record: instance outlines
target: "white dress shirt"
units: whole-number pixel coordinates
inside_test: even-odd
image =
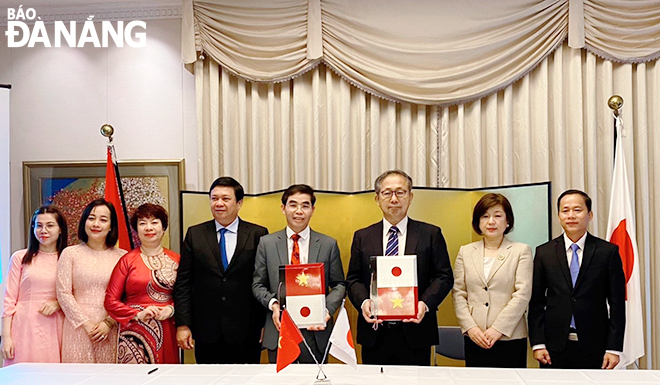
[[[578,245],[577,255],[578,255],[579,266],[583,265],[582,264],[583,256],[583,252],[587,235],[587,231],[577,242],[573,242],[565,233],[563,234],[566,251],[566,255],[569,268],[570,269],[572,258],[572,254],[573,252],[571,247],[573,243]]]
[[[407,232],[408,217],[406,216],[397,224],[391,224],[383,217],[383,254],[387,249],[387,245],[389,237],[389,231],[392,226],[396,226],[398,230],[398,255],[402,256],[405,255],[406,238]]]
[[[229,226],[225,227],[216,221],[215,222],[217,240],[219,245],[220,239],[220,230],[226,227],[227,231],[225,233],[225,248],[227,256],[227,260],[228,264],[230,264],[236,249],[237,241],[237,233],[239,222],[238,216]]]
[[[304,230],[297,234],[301,237],[298,240],[300,258],[300,264],[307,264],[309,259],[310,229],[308,225]],[[287,240],[288,261],[291,265],[291,260],[293,249],[294,242],[292,237],[295,233],[292,229],[287,226],[285,232],[286,232]]]

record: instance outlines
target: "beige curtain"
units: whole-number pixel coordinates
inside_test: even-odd
[[[643,62],[660,58],[660,3],[656,0],[599,0],[597,1],[584,1],[584,16],[585,44],[587,48],[600,56],[609,60],[621,62]]]
[[[346,191],[354,191],[370,189],[374,180],[384,169],[398,167],[408,170],[417,185],[437,185],[437,107],[389,102],[366,93],[351,86],[324,66],[319,66],[292,81],[272,84],[251,83],[231,75],[212,60],[196,62],[195,70],[197,93],[199,172],[201,185],[208,185],[219,175],[232,175],[242,182],[250,194],[284,188],[293,183],[308,183],[319,189]]]
[[[288,80],[307,71],[322,61],[350,83],[363,90],[386,99],[413,103],[449,105],[477,99],[502,89],[523,76],[554,50],[568,35],[573,48],[585,47],[610,60],[629,62],[649,61],[660,56],[660,7],[657,1],[601,0],[441,0],[402,1],[398,0],[249,0],[238,2],[231,0],[184,0],[183,47],[184,63],[195,62],[197,51],[204,52],[229,72],[251,81],[276,82]]]

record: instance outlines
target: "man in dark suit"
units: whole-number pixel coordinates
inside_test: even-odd
[[[268,233],[266,228],[242,220],[237,216],[243,202],[244,188],[232,177],[222,177],[215,180],[209,190],[211,211],[214,219],[189,228],[184,241],[173,296],[175,304],[175,318],[177,326],[177,343],[184,349],[192,349],[194,337],[196,362],[202,364],[259,363],[261,350],[260,340],[265,318],[265,309],[253,297],[251,287],[257,246],[260,238]]]
[[[587,233],[587,226],[592,219],[591,200],[587,194],[578,190],[567,190],[559,196],[557,203],[559,221],[564,230],[564,234],[537,248],[534,261],[533,288],[528,317],[530,340],[535,358],[543,367],[581,369],[612,369],[617,365],[623,346],[625,323],[625,278],[617,246]]]
[[[390,170],[380,175],[375,182],[375,200],[383,214],[383,220],[356,232],[351,246],[351,256],[347,277],[348,295],[353,305],[362,312],[362,317],[358,317],[357,340],[362,346],[362,362],[366,364],[407,365],[430,365],[431,346],[438,344],[437,319],[436,313],[438,307],[453,286],[453,277],[446,244],[440,229],[436,226],[407,218],[407,212],[413,198],[412,187],[412,180],[405,172],[398,170]],[[417,317],[397,322],[386,322],[372,318],[370,257],[386,255],[417,255],[417,277],[419,297]]]
[[[286,189],[282,196],[282,211],[286,218],[287,227],[281,231],[262,237],[258,247],[252,290],[258,301],[269,310],[270,317],[267,317],[263,341],[263,346],[268,349],[269,361],[275,364],[277,351],[280,325],[280,304],[278,296],[279,272],[279,265],[315,263],[324,263],[326,301],[325,320],[327,326],[317,325],[301,330],[304,337],[318,362],[322,362],[332,328],[332,316],[341,304],[345,294],[344,274],[338,246],[335,239],[311,230],[309,223],[314,212],[316,199],[313,189],[309,185],[296,184]],[[315,363],[314,359],[306,348],[302,348],[298,363]]]

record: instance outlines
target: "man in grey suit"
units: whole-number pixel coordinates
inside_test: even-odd
[[[326,326],[321,325],[309,327],[301,332],[318,362],[322,361],[332,328],[332,316],[339,307],[345,295],[344,275],[339,250],[335,239],[311,230],[309,224],[314,211],[316,198],[313,190],[309,185],[295,184],[286,189],[282,196],[282,211],[286,218],[287,227],[281,231],[262,237],[257,248],[254,276],[252,288],[254,295],[261,304],[269,310],[263,338],[263,345],[267,350],[270,363],[276,362],[276,358],[280,325],[280,305],[278,296],[279,274],[279,266],[289,264],[324,263],[326,290]],[[301,349],[301,354],[298,361],[302,363],[314,363],[314,359],[306,349]]]

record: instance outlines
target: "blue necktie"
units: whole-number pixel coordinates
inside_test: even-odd
[[[573,243],[571,246],[572,252],[572,257],[570,267],[570,271],[573,288],[575,288],[575,286],[579,272],[580,267],[579,263],[579,259],[577,251],[579,247],[577,244]],[[572,315],[570,327],[575,328],[575,319]]]
[[[389,229],[388,234],[388,240],[386,250],[386,256],[394,256],[398,255],[398,228],[395,226],[393,226]]]
[[[227,231],[226,227],[219,230],[221,231],[220,232],[219,250],[220,252],[221,260],[223,267],[224,270],[227,270],[228,265],[228,261],[226,249],[226,245],[225,234]]]

